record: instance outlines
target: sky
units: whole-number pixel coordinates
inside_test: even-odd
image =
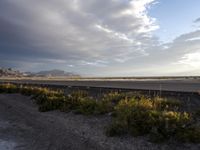
[[[200,75],[200,0],[85,0],[0,0],[0,67],[9,67],[23,71],[30,71],[35,72],[43,70],[60,69],[69,72],[77,73],[83,76],[161,76]]]

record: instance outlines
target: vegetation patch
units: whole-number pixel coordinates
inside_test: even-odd
[[[102,99],[97,99],[91,96],[85,91],[75,91],[67,95],[61,90],[57,90],[48,88],[44,88],[32,86],[28,86],[8,84],[0,84],[0,93],[20,93],[27,96],[31,96],[39,107],[39,111],[60,110],[66,112],[73,111],[73,112],[85,115],[99,115],[108,113],[112,113],[113,119],[112,123],[106,129],[106,136],[120,136],[126,134],[134,136],[138,136],[149,135],[151,142],[161,142],[169,139],[174,138],[179,141],[184,142],[189,142],[200,143],[200,128],[198,122],[200,115],[199,111],[193,113],[185,112],[181,110],[182,105],[180,101],[175,99],[170,99],[158,97],[154,97],[152,98],[141,94],[137,92],[128,92],[126,93],[112,92],[102,95]]]
[[[187,112],[183,112],[177,111],[179,106],[180,106],[180,102],[176,101],[171,101],[166,102],[166,99],[157,98],[151,99],[147,99],[142,96],[139,100],[134,98],[121,100],[115,107],[116,115],[112,124],[107,129],[106,134],[112,136],[116,135],[120,131],[119,135],[127,133],[134,136],[150,135],[151,141],[156,142],[161,142],[168,139],[176,137],[177,140],[181,141],[183,140],[189,142],[197,142],[200,137],[199,131],[200,131],[198,127],[191,127],[194,123],[192,114]],[[196,133],[191,134],[194,130]],[[123,126],[123,130],[121,129]]]
[[[16,87],[18,86],[11,84],[0,84],[0,93],[18,93],[19,92],[19,88]]]

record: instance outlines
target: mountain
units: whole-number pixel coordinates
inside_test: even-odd
[[[76,77],[80,76],[80,75],[70,72],[66,72],[62,70],[55,69],[53,70],[42,71],[35,73],[33,73],[34,76],[47,77]]]
[[[15,70],[11,68],[0,68],[0,77],[80,77],[80,75],[70,72],[66,72],[62,70],[55,69],[53,70],[41,71],[36,73],[30,72],[23,72],[23,73],[17,70]]]
[[[55,70],[57,69],[53,70],[45,71],[41,71],[37,73],[36,74],[36,75],[41,76],[65,76],[65,71],[61,70]]]
[[[24,74],[17,70],[15,70],[11,68],[0,68],[0,77],[20,77],[24,76]]]

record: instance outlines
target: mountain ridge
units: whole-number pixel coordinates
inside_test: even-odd
[[[57,69],[48,70],[44,70],[37,72],[21,72],[18,70],[17,70],[10,68],[0,68],[0,77],[79,77],[81,76],[77,74],[72,72],[67,72],[63,70]]]

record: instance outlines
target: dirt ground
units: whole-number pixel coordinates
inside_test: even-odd
[[[127,136],[123,137],[117,137],[111,138],[105,136],[104,131],[105,126],[109,124],[112,119],[108,116],[102,116],[94,117],[88,116],[76,115],[72,113],[65,113],[57,111],[54,111],[42,113],[38,111],[37,107],[29,97],[26,97],[19,94],[0,94],[0,150],[169,150],[187,150],[191,149],[198,150],[200,149],[200,145],[186,144],[174,143],[173,141],[163,144],[155,144],[148,142],[147,137],[139,137],[135,138]]]

